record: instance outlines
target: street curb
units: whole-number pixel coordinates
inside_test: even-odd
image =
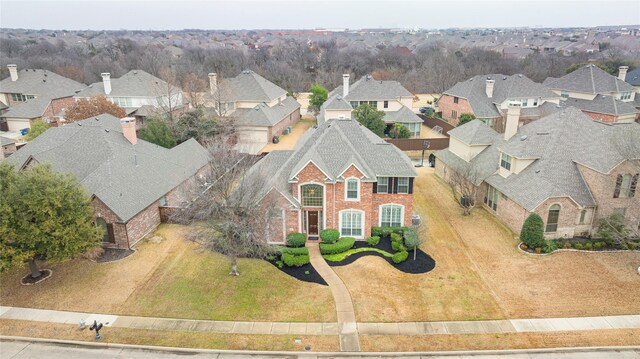
[[[371,357],[391,356],[395,357],[410,356],[430,356],[493,355],[498,355],[535,353],[543,354],[612,351],[640,351],[640,346],[579,347],[528,349],[494,350],[441,351],[423,352],[317,352],[295,351],[256,351],[209,349],[185,348],[109,343],[90,342],[43,338],[35,338],[0,335],[0,341],[14,341],[36,343],[44,343],[71,346],[77,346],[93,348],[133,349],[142,351],[174,353],[179,354],[234,354],[257,355],[287,355],[316,357],[320,356],[335,357],[352,357],[356,356]]]

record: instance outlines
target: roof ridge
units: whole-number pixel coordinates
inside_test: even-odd
[[[593,92],[594,93],[596,93],[595,82],[593,75],[593,65],[589,66],[590,72],[591,81]]]

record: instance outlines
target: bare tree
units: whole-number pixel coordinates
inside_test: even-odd
[[[183,107],[183,95],[174,71],[169,67],[165,67],[160,72],[160,78],[164,81],[156,83],[154,91],[157,98],[157,107],[161,109],[165,117],[173,124],[175,115],[177,110]]]
[[[241,257],[263,257],[272,252],[272,247],[267,243],[269,216],[273,203],[269,196],[264,196],[268,175],[254,168],[257,158],[237,152],[226,136],[219,136],[209,144],[208,149],[211,160],[209,164],[210,170],[206,178],[204,192],[201,186],[194,186],[192,194],[195,198],[185,210],[176,213],[176,220],[191,224],[188,237],[209,249],[227,256],[231,262],[231,275],[239,275],[237,259]]]
[[[476,199],[478,198],[480,177],[479,173],[473,164],[467,164],[464,168],[456,170],[450,170],[447,174],[446,180],[449,185],[453,198],[463,210],[463,215],[470,215],[476,204]]]

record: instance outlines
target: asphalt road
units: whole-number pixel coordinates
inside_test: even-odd
[[[611,358],[640,359],[640,347],[632,349],[595,349],[591,350],[577,349],[564,349],[560,351],[521,351],[493,353],[482,352],[461,354],[462,353],[454,353],[427,355],[418,355],[410,353],[391,353],[387,356],[374,355],[363,353],[350,354],[346,353],[331,354],[313,353],[287,354],[269,353],[254,354],[239,352],[215,353],[183,353],[167,351],[158,351],[130,348],[104,347],[95,347],[50,343],[1,340],[0,345],[0,358],[5,359],[14,358],[51,359],[89,358],[94,359],[153,358],[164,359],[168,358],[221,359],[264,358],[310,359],[317,358],[392,358],[403,357],[407,358],[474,359],[484,358],[527,359],[566,359],[573,358],[582,359]]]

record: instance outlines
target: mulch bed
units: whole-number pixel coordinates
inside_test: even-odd
[[[52,275],[52,271],[49,269],[43,269],[41,270],[41,274],[39,277],[35,278],[32,277],[31,274],[27,274],[26,276],[21,279],[21,284],[24,285],[31,285],[36,284],[48,278]]]
[[[127,249],[105,248],[103,253],[95,261],[99,263],[104,263],[116,261],[123,259],[136,252],[135,250]]]
[[[326,281],[319,275],[315,269],[311,264],[307,264],[303,266],[299,267],[292,267],[284,266],[281,268],[276,264],[277,260],[276,259],[272,260],[266,260],[273,265],[281,271],[299,280],[307,282],[314,283],[322,285],[327,285]],[[306,274],[307,270],[310,274]]]
[[[409,258],[405,261],[399,264],[394,263],[391,258],[386,257],[379,253],[374,251],[361,252],[352,254],[345,258],[345,260],[338,262],[326,261],[331,266],[342,266],[350,264],[354,262],[358,259],[365,256],[374,255],[384,259],[391,265],[402,272],[412,274],[419,274],[426,273],[434,269],[436,264],[434,259],[418,248],[416,255],[416,260],[413,260],[413,250],[409,251]],[[377,248],[392,254],[395,253],[391,246],[391,242],[389,238],[381,238],[377,246],[369,246],[366,241],[356,241],[356,242],[353,248],[361,248],[365,247],[372,248]]]

